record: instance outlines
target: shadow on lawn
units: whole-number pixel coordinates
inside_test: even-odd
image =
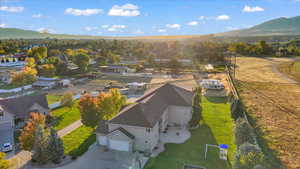
[[[93,134],[87,138],[82,144],[80,144],[78,148],[71,151],[70,151],[69,155],[76,158],[77,157],[78,157],[84,154],[88,149],[96,140],[96,136],[97,135]]]
[[[228,101],[227,97],[216,97],[208,96],[204,96],[207,100],[213,103],[222,103],[226,104]]]

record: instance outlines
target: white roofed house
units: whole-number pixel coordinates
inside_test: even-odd
[[[192,116],[191,109],[193,92],[171,84],[166,84],[156,89],[148,92],[134,103],[122,109],[119,114],[109,121],[100,121],[99,125],[96,131],[98,145],[107,147],[109,149],[123,151],[138,151],[151,153],[160,142],[162,133],[166,131],[168,126],[179,126],[183,127],[187,126]]]

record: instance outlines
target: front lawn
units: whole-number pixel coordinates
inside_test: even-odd
[[[226,103],[224,98],[208,97],[210,98],[202,97],[202,103],[203,111],[202,111],[204,122],[200,127],[191,131],[192,137],[186,142],[182,144],[166,144],[166,151],[160,154],[158,157],[150,159],[145,168],[148,169],[164,169],[168,168],[177,169],[182,169],[184,164],[189,164],[202,166],[208,169],[232,169],[231,164],[225,161],[219,159],[218,149],[209,148],[208,155],[206,160],[204,159],[205,149],[205,144],[212,144],[216,145],[221,144],[229,144],[229,161],[232,163],[233,158],[236,147],[234,143],[234,137],[233,130],[234,122],[231,118],[230,108],[230,104]]]
[[[53,125],[56,130],[58,130],[62,129],[76,121],[80,119],[80,112],[78,108],[78,101],[75,101],[72,107],[71,108],[67,107],[62,107],[55,109],[52,112],[51,110],[51,114],[54,119],[54,123]]]
[[[87,127],[83,125],[83,126],[80,127],[76,129],[70,133],[62,137],[62,138],[64,149],[65,154],[69,155],[73,157],[77,157],[83,154],[88,150],[89,146],[95,142],[96,141],[96,137],[94,133],[94,129],[90,127]]]

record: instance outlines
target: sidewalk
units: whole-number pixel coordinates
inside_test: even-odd
[[[8,159],[12,161],[13,165],[14,163],[13,168],[16,169],[23,168],[31,159],[31,152],[22,150],[10,158]],[[79,120],[71,124],[63,129],[62,129],[57,132],[59,137],[63,137],[64,136],[81,126],[82,124],[81,120]]]

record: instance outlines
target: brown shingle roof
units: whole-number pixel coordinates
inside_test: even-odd
[[[46,97],[46,94],[40,94],[42,95],[24,96],[19,97],[15,98],[7,99],[0,100],[0,106],[6,111],[13,114],[14,115],[18,118],[24,118],[28,117],[30,112],[30,108],[35,104],[37,104],[46,109],[49,109],[48,104]]]
[[[108,122],[115,124],[120,124],[134,126],[148,127],[151,128],[155,125],[160,118],[163,113],[169,105],[184,106],[192,106],[192,98],[193,94],[192,92],[177,86],[168,83],[150,92],[147,92],[146,94],[136,101],[136,103],[128,106],[126,108],[122,109],[118,116],[115,117]]]

